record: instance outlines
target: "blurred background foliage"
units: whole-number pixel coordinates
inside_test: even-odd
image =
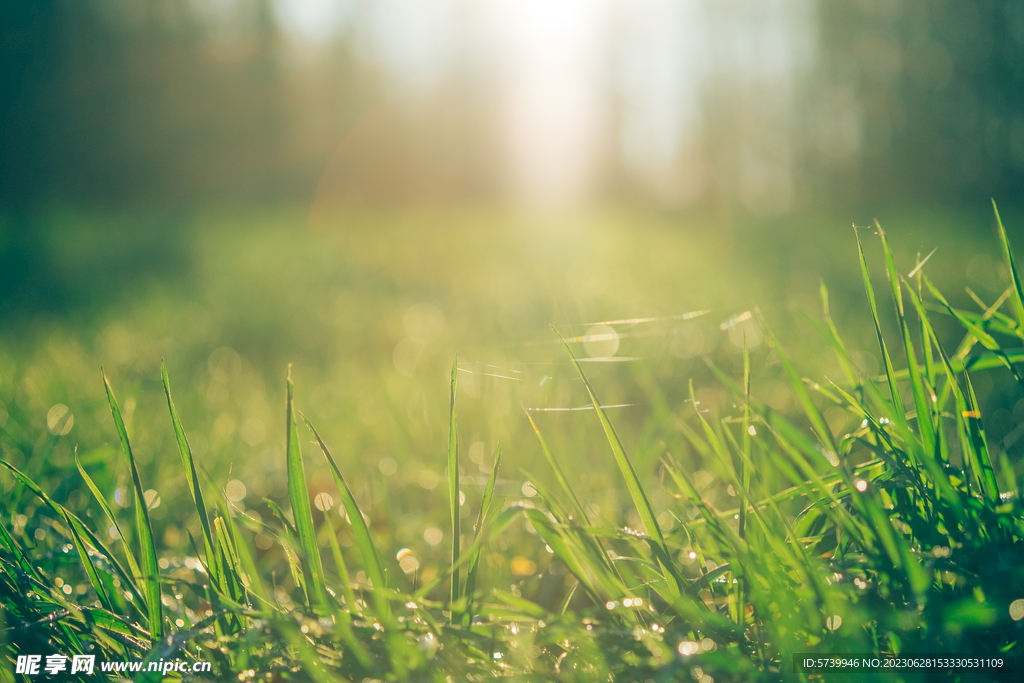
[[[630,404],[613,414],[644,475],[653,477],[661,451],[649,419],[654,386],[681,412],[691,377],[703,402],[722,415],[733,409],[699,358],[705,353],[736,374],[744,331],[754,351],[754,393],[781,411],[793,406],[777,363],[743,313],[760,307],[805,375],[821,380],[839,372],[795,310],[818,315],[820,278],[832,289],[834,315],[865,373],[879,369],[850,226],[878,217],[887,228],[902,272],[937,247],[927,271],[957,306],[974,307],[963,285],[991,304],[1007,287],[987,198],[995,196],[1018,251],[1024,236],[1024,8],[1011,1],[807,0],[546,0],[378,0],[149,0],[0,2],[2,157],[0,168],[0,446],[5,457],[72,505],[87,505],[68,469],[76,444],[106,491],[127,484],[108,456],[116,442],[97,369],[103,364],[117,391],[148,483],[168,502],[187,499],[163,410],[157,365],[166,357],[177,402],[197,455],[242,506],[262,510],[262,496],[283,499],[283,381],[286,364],[294,361],[298,405],[325,433],[386,547],[412,546],[434,572],[444,559],[442,509],[448,367],[459,352],[464,454],[485,473],[499,438],[507,447],[504,494],[526,495],[523,471],[546,472],[519,408],[570,408],[586,403],[547,325],[581,336],[596,322],[641,317],[665,318],[649,325],[616,325],[617,347],[581,351],[640,360],[594,365],[591,375],[608,404]],[[590,501],[614,521],[635,526],[612,468],[590,466],[608,454],[590,413],[540,413],[541,426]],[[1024,396],[1008,376],[995,372],[974,379],[995,450],[1019,449],[1024,428]],[[191,513],[172,502],[154,508],[158,537],[178,549]],[[319,461],[309,469],[313,493],[332,485]],[[546,556],[512,540],[501,542],[541,564]],[[849,417],[838,410],[829,424],[839,434]],[[702,309],[712,312],[685,322],[672,317]],[[954,324],[939,331],[959,342]]]
[[[32,3],[3,2],[3,203],[14,208],[57,202],[94,203],[309,202],[319,181],[322,202],[357,199],[380,203],[542,196],[550,200],[628,197],[673,206],[732,201],[758,214],[785,212],[796,207],[960,199],[975,201],[1018,191],[1024,175],[1024,8],[1005,0],[913,2],[906,0],[776,0],[769,2],[682,0],[526,2],[431,0],[412,2],[229,0],[156,0],[149,2],[44,0]]]

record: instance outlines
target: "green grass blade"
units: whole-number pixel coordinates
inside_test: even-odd
[[[138,588],[133,577],[122,566],[115,556],[81,520],[51,499],[33,480],[6,461],[0,461],[0,465],[5,467],[28,489],[60,517],[67,513],[79,524],[79,531],[87,536],[88,540],[93,547],[100,551],[116,570],[120,579],[133,594],[139,597],[139,601],[145,609],[145,596]],[[144,619],[149,618],[140,609],[139,614]],[[27,573],[34,575],[35,567]],[[131,604],[138,610],[137,605],[133,600]],[[17,556],[17,552],[11,551]]]
[[[582,524],[590,524],[589,519],[583,507],[568,481],[561,468],[547,444],[537,425],[527,410],[523,409],[534,432],[537,437],[543,452],[563,492],[570,500],[577,515]]]
[[[234,519],[230,513],[227,501],[222,496],[218,501],[230,543],[230,548],[236,558],[239,569],[238,582],[265,604],[268,600],[268,596],[251,552],[241,535]]]
[[[931,393],[926,391],[919,368],[909,326],[906,319],[900,283],[900,277],[895,268],[893,256],[883,229],[876,220],[876,226],[881,239],[888,277],[891,285],[896,312],[902,335],[917,416],[917,422],[923,450],[927,457],[933,457],[935,453],[935,434],[931,419],[932,415],[932,408],[928,398]]]
[[[763,321],[759,321],[769,347],[775,350],[780,361],[800,404],[814,431],[823,445],[827,447],[832,453],[839,453],[830,429],[812,399],[802,379],[781,347],[770,328]]]
[[[110,601],[105,589],[89,554],[69,514],[65,511],[64,518],[70,530],[74,544],[78,553],[84,569],[99,599],[102,606],[110,612],[115,612],[114,608]]]
[[[120,439],[123,452],[128,462],[135,492],[135,504],[136,532],[140,546],[140,567],[143,577],[142,581],[146,597],[146,604],[149,615],[149,625],[153,641],[161,640],[164,631],[163,612],[159,579],[159,569],[148,509],[143,488],[126,430],[117,402],[109,382],[104,373],[103,380],[109,405]]]
[[[358,612],[356,604],[356,599],[347,565],[342,554],[333,525],[329,513],[325,517],[324,522],[328,539],[342,591],[345,599],[348,613],[356,614]]]
[[[301,590],[307,609],[310,608],[307,585],[296,551],[298,547],[297,535],[294,528],[278,505],[273,500],[265,499],[265,501],[272,512],[282,524],[283,536],[279,540],[286,557],[294,584]]]
[[[341,629],[343,639],[363,667],[369,669],[372,665],[369,654],[353,632],[351,624],[352,620],[352,614],[357,614],[356,600],[347,569],[329,514],[325,514],[324,524],[346,602],[347,610],[343,609],[337,610],[339,628]]]
[[[215,538],[217,542],[216,551],[224,568],[227,581],[227,598],[236,603],[240,603],[244,600],[241,576],[241,567],[230,541],[231,540],[222,515],[214,519]]]
[[[967,389],[966,396],[968,400],[968,410],[965,415],[974,450],[971,463],[974,474],[984,497],[991,502],[998,502],[999,494],[983,424],[980,418],[980,411],[969,373],[965,372],[964,376]]]
[[[1016,267],[1009,241],[995,202],[993,198],[992,203],[1004,256],[1012,279],[1015,295],[1013,299],[1017,320],[1017,335],[1024,338],[1024,289]]]
[[[828,290],[823,280],[819,288],[823,314],[830,335],[823,335],[830,343],[848,381],[852,384],[856,382],[856,374],[848,352],[840,336],[837,328],[831,315]]]
[[[906,418],[904,409],[891,360],[882,334],[874,292],[865,256],[859,234],[857,234],[857,244],[863,281],[868,299],[877,340],[884,364],[887,379],[894,409],[897,413],[894,418],[905,422]]]
[[[669,556],[664,537],[649,501],[632,464],[613,426],[607,416],[587,377],[572,351],[562,336],[555,330],[556,335],[585,386],[590,399],[607,439],[645,531],[665,556]],[[673,562],[669,562],[662,567],[671,593],[678,596],[683,580]]]
[[[0,523],[0,539],[17,562],[20,569],[28,575],[39,581],[43,581],[37,569],[21,548],[19,544],[13,539],[2,523]],[[4,462],[5,466],[8,463]]]
[[[303,417],[304,422],[317,441],[330,467],[351,525],[356,542],[362,556],[364,569],[374,588],[375,593],[386,588],[385,576],[378,553],[365,520],[345,479],[326,444],[308,419]],[[386,601],[381,600],[381,604],[386,605]]]
[[[169,379],[165,363],[161,362],[161,376],[178,449],[185,471],[187,483],[200,520],[207,552],[211,552],[214,547],[208,511],[204,500],[199,476],[189,443],[173,402],[169,385]]]
[[[451,521],[452,519],[452,555],[451,566],[455,567],[460,555],[461,518],[460,509],[459,467],[456,410],[455,404],[457,384],[458,361],[456,357],[453,363],[451,375],[449,433],[448,444],[448,455],[447,462]],[[454,604],[461,599],[462,595],[460,591],[460,572],[456,570],[452,572],[451,581],[450,600]],[[452,609],[452,621],[455,622],[455,613]]]
[[[947,310],[957,320],[987,349],[994,353],[1011,372],[1018,384],[1024,387],[1024,378],[1019,373],[1011,359],[994,338],[983,329],[979,324],[960,314],[952,308],[940,292],[928,279],[924,278],[925,283],[931,293]]]
[[[294,387],[291,379],[289,366],[287,381],[286,413],[287,417],[286,423],[287,443],[286,453],[289,496],[300,547],[305,555],[302,567],[307,586],[311,589],[314,608],[326,609],[328,605],[321,558],[318,545],[316,532],[313,522],[309,496],[298,438],[293,402]]]
[[[119,538],[122,542],[129,567],[136,581],[142,582],[142,577],[136,559],[127,539],[124,535],[107,501],[94,482],[85,470],[80,461],[76,450],[75,457],[76,465],[82,477],[108,519],[117,532]]]
[[[501,457],[501,448],[499,444],[494,457],[494,462],[486,484],[475,528],[477,537],[481,536],[492,514],[492,506],[493,494]],[[476,586],[476,579],[479,561],[483,548],[477,544],[468,561],[465,588],[465,595],[468,602],[472,601]],[[472,612],[468,610],[464,620],[466,626],[472,623]]]

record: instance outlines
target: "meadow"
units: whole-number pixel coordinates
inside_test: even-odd
[[[18,654],[95,654],[100,661],[208,660],[213,670],[185,680],[438,681],[474,680],[675,681],[814,680],[792,664],[795,653],[1006,654],[1019,658],[1024,614],[1024,509],[1020,503],[1024,293],[1012,255],[1024,254],[1024,217],[1004,209],[1005,231],[984,206],[967,211],[892,208],[871,216],[813,215],[775,221],[715,212],[676,215],[614,209],[555,217],[473,210],[354,211],[310,223],[302,212],[193,212],[173,217],[64,211],[5,221],[2,250],[9,293],[0,334],[0,415],[4,680],[36,680],[13,672]],[[884,674],[890,680],[1005,680],[1005,670]]]

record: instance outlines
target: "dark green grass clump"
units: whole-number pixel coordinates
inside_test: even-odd
[[[1001,223],[1000,236],[1011,281],[1005,295],[978,314],[953,308],[926,276],[923,261],[901,276],[881,227],[877,226],[899,337],[888,341],[860,239],[859,256],[884,376],[860,375],[829,314],[827,293],[822,286],[823,320],[809,320],[844,375],[821,383],[802,378],[763,320],[760,329],[791,384],[800,412],[784,415],[751,396],[752,370],[746,347],[741,378],[711,369],[735,400],[736,414],[721,417],[703,411],[691,382],[686,412],[673,414],[656,386],[646,387],[664,449],[658,475],[674,506],[655,510],[648,473],[638,472],[570,344],[559,338],[591,402],[640,527],[603,526],[576,492],[535,422],[526,414],[557,485],[550,490],[530,476],[537,497],[509,502],[495,492],[501,453],[496,455],[471,529],[462,526],[455,365],[451,377],[448,465],[452,556],[447,570],[410,588],[377,549],[373,531],[324,439],[294,405],[291,378],[287,383],[285,431],[288,511],[267,500],[273,521],[239,511],[194,457],[162,371],[168,411],[200,533],[175,548],[185,560],[159,560],[147,499],[114,391],[103,378],[129,481],[119,505],[135,511],[130,523],[120,521],[81,461],[77,472],[96,500],[81,517],[8,462],[3,464],[17,482],[6,497],[0,533],[0,595],[5,680],[14,680],[17,654],[94,654],[101,661],[180,659],[211,661],[212,671],[192,680],[443,681],[490,679],[596,681],[730,681],[806,679],[792,670],[795,653],[1008,653],[1019,658],[1024,620],[1024,516],[1018,478],[1007,455],[989,446],[972,382],[978,372],[1008,372],[1024,386],[1016,365],[1024,356],[1024,291]],[[571,589],[555,603],[489,585],[484,557],[515,522],[529,524],[554,556],[550,570],[570,578]],[[300,445],[308,437],[327,461],[356,547],[346,560],[329,515],[315,516]],[[956,321],[965,332],[956,349],[943,348],[931,322],[937,314]],[[835,432],[823,414],[835,408],[856,417],[854,432]],[[727,488],[736,508],[722,511],[708,500],[711,487]],[[24,514],[53,530],[46,543],[25,533]],[[931,672],[942,680],[983,680],[990,674]],[[692,472],[695,460],[715,475],[710,482]]]

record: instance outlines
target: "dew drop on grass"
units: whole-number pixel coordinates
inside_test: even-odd
[[[1016,599],[1009,605],[1009,614],[1014,621],[1021,621],[1024,617],[1024,599]]]
[[[842,624],[842,619],[840,615],[832,615],[826,619],[826,627],[830,630],[835,631],[839,629]]]

